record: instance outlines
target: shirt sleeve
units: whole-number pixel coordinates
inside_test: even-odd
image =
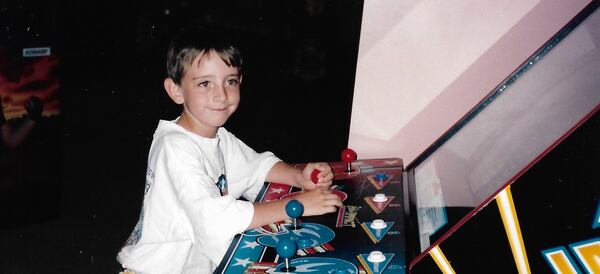
[[[229,193],[237,197],[243,196],[249,201],[254,201],[264,184],[268,173],[275,164],[281,160],[272,153],[268,152],[258,153],[244,143],[232,134],[222,129],[222,136],[223,144],[221,144],[221,148],[224,155],[226,171],[229,184]]]
[[[233,237],[237,234],[243,232],[250,224],[254,211],[253,205],[249,202],[237,200],[232,195],[221,196],[213,181],[206,172],[205,163],[206,159],[202,157],[202,152],[187,136],[181,135],[173,138],[165,144],[163,161],[159,164],[164,166],[165,176],[168,176],[183,210],[191,225],[195,244],[200,245],[212,262],[218,264],[222,258]]]

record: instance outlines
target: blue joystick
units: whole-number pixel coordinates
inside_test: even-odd
[[[301,216],[302,216],[304,208],[302,204],[297,200],[293,199],[295,200],[291,200],[287,203],[285,208],[288,215],[289,216],[293,218],[297,218]]]
[[[290,238],[282,238],[284,239],[280,239],[276,246],[276,251],[281,258],[282,256],[285,260],[285,268],[282,269],[282,271],[289,272],[293,272],[295,269],[295,267],[290,267],[289,264],[289,258],[290,258],[295,254],[297,250],[297,246],[295,241],[294,241]]]
[[[303,205],[299,201],[294,199],[295,200],[290,200],[286,205],[285,207],[286,213],[289,217],[293,218],[294,230],[298,229],[297,228],[297,218],[301,216],[302,216],[304,209]]]
[[[280,256],[287,259],[291,258],[296,252],[297,250],[296,242],[292,240],[292,239],[288,237],[289,238],[283,238],[279,240],[276,246],[276,251],[278,254]]]

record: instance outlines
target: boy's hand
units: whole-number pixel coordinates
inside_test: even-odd
[[[297,180],[302,188],[308,190],[313,190],[317,188],[329,189],[331,185],[334,176],[330,167],[327,163],[309,163],[302,171],[299,175],[300,176]],[[320,171],[317,176],[318,182],[315,184],[311,179],[311,175],[314,169]]]
[[[304,192],[294,196],[294,199],[297,199],[304,207],[304,211],[302,216],[308,216],[321,215],[327,213],[335,212],[337,208],[343,206],[342,202],[339,196],[333,193],[328,189],[318,188],[313,190]]]

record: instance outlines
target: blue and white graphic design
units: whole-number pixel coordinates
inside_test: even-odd
[[[290,266],[295,268],[293,272],[286,272],[281,269],[285,267],[285,262],[278,265],[273,269],[267,270],[267,273],[276,274],[302,273],[345,274],[357,274],[358,270],[355,265],[347,261],[335,258],[321,257],[308,257],[304,258],[299,258],[290,260]]]
[[[237,243],[236,251],[228,264],[229,265],[225,272],[226,274],[243,273],[246,268],[253,262],[259,261],[260,257],[263,252],[265,248],[256,242],[256,236],[243,236]]]
[[[225,196],[228,195],[228,183],[225,174],[221,174],[218,178],[217,182],[216,184],[219,189],[221,196]]]
[[[301,228],[294,230],[292,226],[286,225],[282,233],[274,235],[267,235],[259,237],[257,241],[259,244],[270,247],[275,247],[281,238],[291,238],[294,240],[302,240],[302,245],[299,244],[300,248],[304,248],[313,247],[324,244],[330,241],[334,238],[335,234],[329,227],[316,223],[302,223]]]

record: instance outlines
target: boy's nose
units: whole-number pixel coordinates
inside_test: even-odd
[[[225,86],[222,85],[218,87],[217,88],[215,91],[214,100],[217,101],[223,101],[227,99],[227,90]]]

